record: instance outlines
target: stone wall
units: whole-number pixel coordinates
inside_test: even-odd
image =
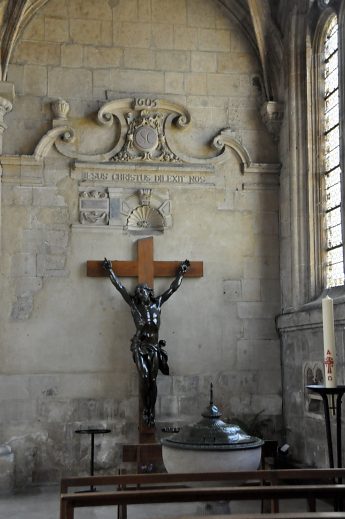
[[[307,384],[324,384],[323,343],[321,297],[312,303],[304,305],[298,312],[290,312],[279,317],[278,324],[281,335],[283,358],[282,366],[284,403],[284,420],[286,432],[286,440],[290,446],[290,454],[293,461],[309,466],[318,467],[329,467],[330,460],[327,445],[323,403],[320,398],[306,388]],[[335,323],[336,363],[337,381],[339,385],[343,384],[344,362],[344,302],[335,300],[334,311]],[[336,418],[331,409],[331,426],[333,438],[336,438]],[[334,441],[333,446],[333,453],[335,465],[337,465],[337,453]],[[308,430],[308,436],[304,432]]]
[[[254,80],[259,75],[259,68],[251,48],[238,27],[227,19],[221,10],[207,0],[178,0],[175,4],[169,0],[120,1],[115,3],[102,0],[96,3],[90,0],[68,1],[50,0],[47,5],[30,23],[17,46],[9,69],[8,80],[15,82],[17,97],[15,110],[7,117],[9,127],[6,138],[6,153],[31,154],[36,143],[49,126],[50,114],[48,100],[62,97],[71,102],[71,117],[80,117],[98,108],[100,102],[119,96],[127,97],[138,93],[167,95],[170,99],[179,100],[193,110],[193,123],[204,135],[204,142],[221,128],[229,126],[236,130],[256,162],[274,162],[276,150],[271,138],[263,128],[258,111],[262,101],[258,91],[260,83]],[[197,144],[190,141],[188,148]]]
[[[280,346],[275,327],[275,316],[280,310],[278,216],[278,175],[276,147],[260,118],[261,94],[258,88],[258,68],[254,54],[237,27],[210,0],[84,1],[50,1],[28,25],[20,40],[9,68],[9,80],[15,84],[16,94],[13,111],[7,116],[8,129],[4,141],[2,196],[1,315],[0,442],[13,450],[15,487],[57,481],[61,475],[88,472],[89,441],[74,434],[78,426],[107,425],[113,433],[97,440],[97,470],[116,471],[121,461],[121,444],[136,439],[138,395],[136,371],[128,348],[133,329],[130,312],[107,279],[86,278],[85,262],[90,259],[134,259],[137,236],[117,225],[82,225],[79,220],[79,191],[84,184],[74,169],[74,159],[86,164],[86,155],[103,155],[119,135],[119,127],[96,124],[97,109],[107,101],[141,96],[148,99],[159,98],[186,107],[191,115],[191,125],[183,131],[165,130],[182,156],[190,157],[192,171],[204,170],[208,163],[224,152],[223,161],[212,163],[212,180],[208,185],[190,186],[172,180],[162,185],[171,204],[169,225],[155,237],[155,258],[165,260],[204,260],[204,278],[184,280],[180,290],[163,309],[161,336],[166,339],[172,376],[158,378],[157,426],[195,420],[208,402],[209,383],[214,383],[215,400],[227,418],[239,417],[249,421],[256,415],[267,420],[266,435],[279,435],[281,424]],[[189,178],[183,164],[159,165],[158,174]],[[210,141],[224,128],[229,128],[225,152],[211,150]],[[65,99],[70,108],[67,119],[57,117],[50,108],[57,97]],[[72,126],[76,140],[63,143],[59,138],[60,125]],[[110,186],[119,190],[137,189],[144,186],[120,180]],[[169,280],[157,280],[156,291],[164,290]],[[156,182],[144,184],[157,194]],[[135,281],[127,279],[125,285],[133,289]]]

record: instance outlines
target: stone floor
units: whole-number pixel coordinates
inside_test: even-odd
[[[59,487],[35,488],[29,492],[18,494],[11,496],[4,496],[0,497],[0,519],[59,519]],[[230,509],[227,503],[212,504],[211,507],[202,503],[193,504],[186,503],[182,504],[158,505],[140,505],[128,507],[128,519],[149,519],[169,517],[170,518],[183,515],[191,515],[222,514],[229,513]],[[99,507],[96,509],[80,509],[75,511],[75,519],[112,519],[116,518],[116,512],[113,507]],[[260,504],[255,502],[231,502],[231,513],[256,512],[260,512]],[[294,501],[288,502],[281,502],[281,511],[302,511],[306,510],[305,503]],[[323,510],[331,510],[325,503],[318,503],[318,509]]]

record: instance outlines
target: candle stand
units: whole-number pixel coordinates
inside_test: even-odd
[[[111,430],[110,429],[102,428],[88,428],[84,429],[79,429],[74,432],[77,434],[86,434],[90,435],[91,439],[91,443],[90,464],[90,476],[94,476],[94,436],[98,434],[106,434],[111,432]],[[90,489],[91,492],[96,490],[94,486],[91,486]]]
[[[331,430],[328,396],[332,396],[333,402],[336,395],[335,413],[336,417],[336,427],[337,461],[337,468],[342,468],[342,445],[341,422],[341,410],[342,398],[345,392],[345,385],[341,385],[333,388],[326,387],[323,385],[307,385],[306,388],[318,394],[322,397],[324,409],[326,432],[330,468],[334,468],[333,444]]]

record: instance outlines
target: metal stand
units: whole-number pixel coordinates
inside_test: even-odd
[[[104,429],[88,428],[86,429],[80,429],[75,431],[76,434],[89,434],[91,437],[91,444],[90,465],[90,476],[94,476],[94,436],[97,434],[104,434],[109,433],[112,431],[109,429]],[[91,486],[89,491],[94,491],[97,489],[93,486]]]
[[[306,388],[317,393],[322,397],[324,409],[326,431],[330,468],[334,468],[333,444],[332,439],[330,420],[329,403],[328,396],[331,396],[332,400],[331,410],[335,411],[336,421],[337,458],[337,468],[342,468],[342,451],[341,416],[341,404],[342,398],[345,392],[345,386],[343,385],[332,388],[328,388],[322,385],[307,385]],[[340,499],[335,502],[335,510],[342,511],[343,509],[343,500]],[[337,483],[342,484],[342,478],[336,478],[338,479]],[[334,398],[336,395],[336,403],[334,406]]]
[[[337,468],[342,468],[342,445],[341,422],[341,408],[342,398],[345,392],[345,386],[343,385],[332,388],[328,388],[322,385],[307,385],[306,388],[317,393],[322,397],[324,409],[326,432],[330,468],[334,468],[333,446],[330,421],[330,417],[328,396],[332,396],[333,403],[336,395],[336,403],[335,407],[336,423],[337,449]]]

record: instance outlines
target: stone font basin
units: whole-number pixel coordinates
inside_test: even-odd
[[[238,425],[226,423],[220,419],[221,415],[216,405],[213,404],[212,387],[211,388],[211,397],[209,405],[202,414],[202,420],[193,425],[185,425],[179,432],[161,440],[163,460],[167,472],[172,473],[244,471],[257,469],[260,463],[263,440],[245,433]]]

